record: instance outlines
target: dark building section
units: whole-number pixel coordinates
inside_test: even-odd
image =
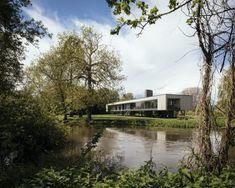
[[[152,97],[153,95],[153,91],[148,89],[145,90],[145,95],[143,96],[148,97]]]

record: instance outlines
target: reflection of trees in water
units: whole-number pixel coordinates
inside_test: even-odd
[[[128,134],[134,135],[138,137],[148,138],[150,139],[157,140],[157,133],[158,132],[145,129],[131,128],[123,128],[118,131],[121,131]]]
[[[175,141],[185,141],[185,142],[193,140],[192,139],[192,130],[164,130],[164,131],[142,129],[128,128],[122,128],[120,131],[137,136],[154,140],[158,140]],[[162,136],[160,136],[161,134]]]
[[[192,140],[192,131],[184,130],[186,131],[174,132],[176,133],[172,132],[166,132],[166,140],[169,141],[182,141],[187,142]]]
[[[102,151],[105,155],[109,155],[113,153],[114,151],[119,149],[116,143],[119,138],[118,139],[118,134],[116,132],[110,131],[108,130],[110,129],[106,129],[106,130],[103,135],[98,144],[97,150],[102,150]]]
[[[91,141],[91,140],[95,134],[96,134],[98,130],[94,128],[89,127],[72,127],[69,133],[68,137],[69,143],[64,150],[64,155],[68,157],[71,157],[76,158],[79,156],[81,148],[88,142]]]
[[[137,133],[137,130],[133,129],[123,129],[125,128],[121,129],[123,132],[134,135]]]
[[[182,159],[184,155],[190,152],[189,146],[196,148],[197,146],[197,130],[187,129],[178,130],[172,129],[173,130],[167,129],[151,130],[136,128],[107,128],[99,142],[97,148],[95,148],[95,155],[101,151],[102,155],[112,158],[129,167],[135,167],[147,160],[152,156],[154,161],[158,164],[173,165],[177,163],[177,161]],[[74,127],[69,137],[73,144],[69,147],[67,147],[65,152],[67,156],[74,156],[74,158],[79,155],[81,147],[87,142],[91,140],[94,135],[98,130],[94,128],[82,127]],[[216,146],[221,138],[222,134],[217,135],[211,135],[211,139],[214,146]],[[230,152],[230,161],[235,165],[235,147]]]

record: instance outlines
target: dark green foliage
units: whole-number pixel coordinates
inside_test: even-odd
[[[2,165],[10,164],[13,162],[24,162],[30,160],[37,160],[41,153],[49,152],[62,147],[65,142],[65,132],[60,127],[56,126],[56,122],[49,118],[43,111],[38,103],[33,98],[29,96],[25,96],[21,94],[16,94],[13,96],[1,96],[0,99],[0,157]]]
[[[48,34],[46,29],[40,21],[36,21],[32,19],[28,19],[23,13],[22,9],[31,5],[29,0],[1,0],[0,3],[0,94],[7,92],[13,89],[16,83],[21,77],[21,64],[20,62],[24,57],[25,44],[29,44],[29,43],[33,44],[37,43],[37,37],[42,37]]]
[[[118,172],[114,170],[110,171],[106,176],[101,177],[102,172],[106,169],[102,168],[101,171],[94,171],[95,165],[94,161],[89,162],[85,162],[83,167],[77,168],[70,168],[62,170],[48,169],[44,169],[38,173],[31,179],[25,180],[24,184],[22,184],[22,187],[89,187],[127,187],[125,188],[156,187],[169,188],[173,187],[177,188],[188,187],[210,187],[214,188],[223,187],[235,187],[235,171],[228,168],[223,170],[220,174],[213,174],[209,172],[205,173],[195,171],[193,172],[189,169],[185,167],[181,167],[177,172],[173,173],[167,171],[166,169],[159,172],[153,171],[153,164],[151,161],[147,162],[144,166],[139,169],[135,171],[130,171],[122,170]]]
[[[94,105],[92,110],[93,114],[102,114],[106,113],[106,104],[118,101],[119,99],[119,95],[117,90],[113,89],[103,88],[101,88],[94,91]]]

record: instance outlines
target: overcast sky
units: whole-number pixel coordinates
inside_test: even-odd
[[[200,72],[202,60],[196,37],[188,37],[184,35],[182,31],[187,34],[194,32],[185,24],[186,18],[181,11],[165,17],[156,24],[147,27],[141,36],[137,37],[137,31],[126,28],[118,35],[110,36],[110,29],[115,26],[115,20],[112,15],[111,10],[107,5],[105,0],[32,0],[32,7],[25,9],[27,15],[43,22],[43,23],[53,35],[53,39],[45,38],[40,40],[38,49],[31,46],[28,49],[26,59],[23,64],[28,65],[36,59],[40,54],[49,50],[51,46],[56,44],[58,33],[66,31],[74,31],[78,32],[81,25],[86,25],[93,26],[99,32],[103,34],[103,42],[118,51],[122,61],[123,73],[127,78],[123,83],[126,92],[132,92],[135,96],[139,96],[143,95],[145,89],[152,89],[154,94],[167,93],[180,93],[184,88],[191,87],[196,87],[200,86],[201,76]],[[157,5],[164,9],[166,0],[159,0]],[[154,4],[154,0],[149,3]]]

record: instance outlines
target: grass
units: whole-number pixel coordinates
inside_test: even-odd
[[[144,117],[128,116],[108,115],[94,115],[93,118],[92,124],[97,125],[97,124],[100,125],[102,124],[112,126],[123,126],[127,125],[138,126],[159,127],[163,127],[182,128],[193,128],[197,126],[197,122],[198,122],[196,118],[185,120],[187,119],[178,120],[180,119],[172,118],[158,118]]]
[[[153,127],[157,127],[178,128],[193,128],[197,127],[198,123],[198,117],[196,116],[190,116],[190,118],[186,119],[166,118],[141,117],[137,116],[127,116],[115,115],[107,114],[104,114],[100,115],[93,115],[92,118],[93,118],[91,124],[95,126],[138,126]],[[86,123],[86,117],[84,114],[83,118],[79,118],[78,116],[68,117],[68,122],[65,124],[71,125],[69,126],[78,125],[85,125]],[[222,118],[217,118],[217,123],[219,127],[223,127],[224,125],[224,119]],[[63,118],[59,116],[56,118],[60,119]]]

